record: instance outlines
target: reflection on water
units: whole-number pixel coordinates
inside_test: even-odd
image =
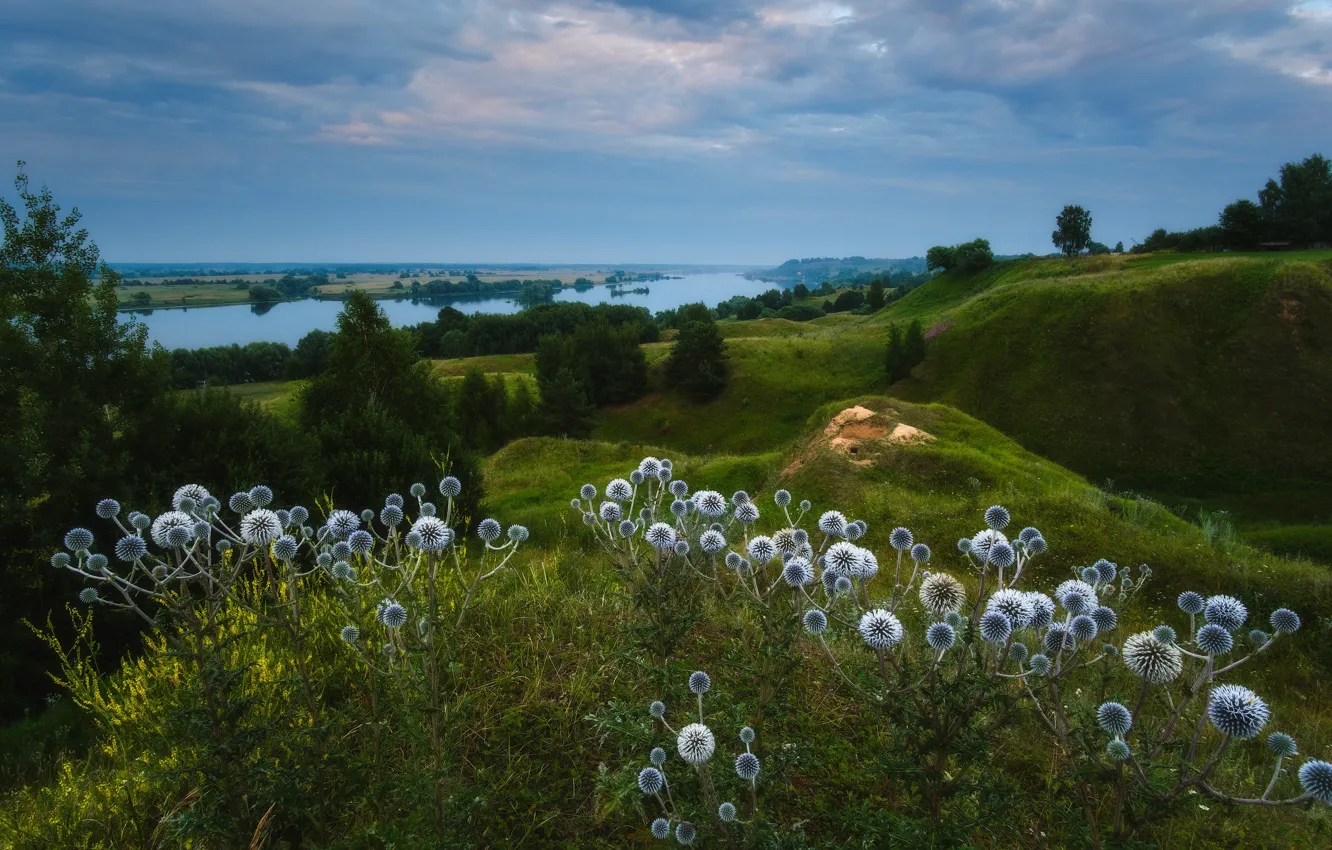
[[[342,301],[303,300],[292,302],[271,302],[213,307],[126,311],[121,317],[132,316],[148,327],[150,338],[168,348],[192,348],[266,341],[279,342],[294,346],[302,336],[314,329],[334,330]],[[711,307],[736,295],[753,296],[773,287],[771,283],[747,280],[737,274],[697,274],[653,283],[650,287],[615,291],[608,286],[565,288],[553,295],[556,302],[613,303],[641,306],[654,313],[688,303],[703,302]],[[471,296],[455,298],[381,300],[377,302],[395,326],[413,325],[434,320],[442,306],[448,305],[467,313],[515,313],[523,308],[510,297]]]

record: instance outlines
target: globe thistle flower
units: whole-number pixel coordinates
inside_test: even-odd
[[[676,539],[675,531],[671,526],[665,523],[658,522],[651,525],[645,533],[645,539],[658,550],[673,549]]]
[[[858,630],[867,645],[872,649],[879,650],[891,648],[899,642],[903,635],[903,628],[901,622],[894,614],[882,609],[872,609],[863,615],[858,626]]]
[[[718,809],[718,816],[721,821],[729,823],[735,819],[736,815],[736,807],[731,802],[722,802]]]
[[[849,542],[841,541],[830,546],[826,554],[826,563],[828,568],[832,569],[840,575],[850,575],[861,559],[859,547]]]
[[[759,773],[761,768],[760,760],[756,756],[749,752],[745,752],[738,755],[735,762],[736,773],[739,778],[745,781],[753,781]]]
[[[702,490],[694,493],[693,500],[699,512],[705,516],[716,519],[724,515],[727,509],[727,503],[725,499],[720,493],[710,490]]]
[[[1026,660],[1029,651],[1025,644],[1018,642],[1013,642],[1008,649],[1008,656],[1019,664]]]
[[[971,538],[962,537],[958,539],[956,546],[957,550],[960,554],[967,555],[971,553],[972,543]]]
[[[98,601],[100,597],[98,590],[94,587],[85,587],[80,592],[78,596],[79,600],[84,604],[90,605]]]
[[[796,544],[802,547],[807,546],[809,541],[808,534],[804,529],[800,528],[792,529],[792,537]]]
[[[683,845],[691,845],[694,841],[696,837],[696,829],[692,823],[685,821],[677,825],[675,834],[677,842]]]
[[[739,569],[743,559],[738,553],[732,551],[727,553],[724,560],[727,567],[734,570]]]
[[[193,510],[201,502],[210,497],[209,491],[197,484],[186,484],[177,489],[173,495],[172,501],[173,509],[187,513]],[[189,503],[188,506],[183,506],[187,499]],[[264,505],[256,505],[262,507]]]
[[[1102,558],[1097,561],[1093,566],[1098,576],[1100,583],[1104,584],[1108,584],[1114,581],[1118,572],[1118,568],[1116,564],[1106,559]]]
[[[754,563],[764,564],[774,559],[777,555],[777,548],[772,539],[766,536],[760,535],[751,538],[747,547],[747,553]]]
[[[249,493],[242,491],[233,494],[229,499],[228,504],[231,510],[238,514],[243,514],[257,507],[250,498]]]
[[[1079,580],[1068,580],[1063,582],[1056,588],[1055,599],[1069,612],[1075,615],[1089,612],[1098,605],[1098,597],[1096,591],[1090,584]]]
[[[734,511],[734,516],[737,521],[744,525],[748,525],[752,524],[758,520],[760,515],[757,507],[751,502],[746,502],[737,506]]]
[[[394,493],[385,497],[385,506],[391,505],[400,508],[404,507],[404,498],[399,494]]]
[[[462,485],[459,479],[453,476],[446,476],[439,481],[438,489],[441,495],[451,499],[459,496],[462,489]]]
[[[1292,634],[1300,628],[1301,622],[1299,616],[1292,610],[1285,608],[1279,608],[1272,612],[1269,621],[1273,630],[1280,634]]]
[[[1203,613],[1206,603],[1203,597],[1199,594],[1193,591],[1184,591],[1177,597],[1177,604],[1180,610],[1189,615],[1195,615]]]
[[[889,541],[891,547],[900,552],[911,549],[914,539],[910,530],[903,527],[898,527],[893,529],[889,536]]]
[[[740,730],[739,737],[742,742],[747,745],[752,743],[755,739],[756,735],[754,730],[750,726],[745,726]]]
[[[418,518],[411,528],[411,534],[417,535],[417,543],[412,547],[425,551],[440,551],[452,543],[454,535],[452,530],[442,521],[435,517],[423,516]]]
[[[343,581],[348,581],[353,579],[354,575],[354,568],[346,561],[340,560],[332,563],[331,574],[336,580]]]
[[[1099,630],[1095,621],[1091,616],[1084,614],[1072,618],[1069,625],[1069,633],[1078,641],[1089,641],[1095,638]]]
[[[774,501],[777,506],[781,507],[785,507],[791,504],[792,498],[791,494],[786,489],[777,489],[774,494]]]
[[[711,683],[710,678],[706,672],[700,671],[696,671],[689,676],[688,685],[691,692],[697,695],[701,695],[705,693],[710,689]]]
[[[1046,675],[1050,670],[1052,665],[1050,659],[1044,654],[1039,653],[1031,656],[1029,662],[1029,668],[1039,675]]]
[[[1017,539],[1022,545],[1027,545],[1034,539],[1042,536],[1041,532],[1037,529],[1033,527],[1025,527],[1020,532]]]
[[[792,556],[798,554],[801,548],[801,544],[796,540],[794,529],[788,528],[781,528],[773,534],[771,539],[778,553],[784,556]]]
[[[823,513],[818,520],[818,528],[825,534],[831,536],[841,536],[845,531],[847,523],[845,515],[838,511],[834,510],[830,510]]]
[[[1032,612],[1031,627],[1039,629],[1047,627],[1052,623],[1055,612],[1055,603],[1050,597],[1042,593],[1033,591],[1026,594],[1028,600],[1031,604]]]
[[[812,503],[808,500],[802,500],[799,505],[800,512],[809,512],[812,508]]]
[[[1207,623],[1217,625],[1228,631],[1233,631],[1241,627],[1247,619],[1248,613],[1246,608],[1239,600],[1227,595],[1217,595],[1207,599],[1204,611],[1204,617]]]
[[[273,501],[273,491],[268,487],[261,484],[254,487],[247,493],[251,504],[258,508],[264,508]]]
[[[1155,638],[1163,643],[1174,645],[1177,644],[1177,634],[1174,628],[1167,625],[1159,625],[1152,630],[1152,634]]]
[[[623,518],[623,511],[621,505],[612,501],[603,501],[599,509],[599,514],[604,521],[608,523],[619,523]]]
[[[982,639],[990,643],[1001,644],[1007,640],[1012,631],[1012,624],[1009,618],[1001,612],[994,610],[989,610],[981,615],[979,622],[979,631]]]
[[[996,531],[1001,531],[1008,525],[1011,519],[1011,515],[1007,509],[998,505],[993,505],[985,511],[984,518],[987,526]]]
[[[265,546],[282,534],[282,526],[275,513],[264,508],[256,508],[243,516],[240,522],[240,535],[245,542],[253,546]],[[160,516],[154,524],[155,533],[158,525],[164,518]]]
[[[348,644],[354,644],[358,642],[360,635],[359,629],[353,625],[345,625],[340,632],[340,636],[343,641]]]
[[[953,628],[945,622],[935,622],[928,627],[926,633],[926,642],[933,649],[940,652],[950,649],[956,641],[956,634]]]
[[[826,630],[828,625],[828,621],[825,613],[818,609],[810,609],[803,615],[803,626],[806,632],[815,636],[823,634]]]
[[[273,555],[280,560],[289,561],[295,557],[299,548],[296,539],[289,535],[281,535],[273,542],[272,547]]]
[[[630,500],[633,494],[633,488],[628,481],[618,478],[613,480],[608,484],[605,492],[608,499],[619,502],[624,502]]]
[[[370,532],[360,529],[351,533],[348,537],[346,542],[352,553],[359,554],[364,554],[370,552],[374,544],[374,539]]]
[[[1249,642],[1255,646],[1260,646],[1268,641],[1270,636],[1265,632],[1259,629],[1254,629],[1249,632],[1248,636]]]
[[[852,589],[852,583],[849,577],[845,576],[838,576],[834,583],[834,590],[838,595],[850,593]]]
[[[859,520],[855,520],[848,523],[844,532],[844,536],[846,540],[853,541],[857,540],[865,534],[865,526]]]
[[[387,600],[380,603],[377,614],[378,621],[387,628],[394,629],[400,628],[406,623],[407,615],[405,608],[395,601]]]
[[[1264,702],[1250,689],[1235,684],[1223,684],[1213,688],[1209,696],[1207,711],[1208,719],[1223,734],[1240,739],[1251,739],[1257,735],[1270,718],[1270,711]]]
[[[825,568],[820,576],[820,580],[824,587],[826,593],[830,595],[837,593],[838,579],[846,578],[834,570]]]
[[[492,543],[501,536],[502,530],[500,523],[492,518],[483,519],[478,525],[477,530],[478,537],[487,543]]]
[[[215,548],[218,553],[223,554],[231,550],[232,546],[231,541],[224,538],[218,540],[215,544]]]
[[[724,536],[720,532],[710,529],[703,532],[699,539],[700,548],[707,554],[714,555],[718,552],[722,551],[726,546],[726,541]]]
[[[1113,761],[1120,762],[1127,761],[1132,755],[1131,749],[1125,741],[1116,737],[1107,743],[1106,752],[1108,757]]]
[[[715,739],[710,729],[701,723],[691,723],[683,728],[679,734],[677,741],[677,748],[680,755],[686,762],[692,765],[699,765],[710,759],[715,750]]]
[[[1043,638],[1043,646],[1047,652],[1053,654],[1063,650],[1073,650],[1076,646],[1076,640],[1073,635],[1060,624],[1054,624],[1046,631]]]
[[[1113,608],[1106,606],[1098,606],[1091,611],[1090,617],[1095,623],[1099,632],[1106,632],[1114,630],[1117,626],[1117,615]]]
[[[76,553],[84,551],[88,549],[93,545],[94,539],[93,535],[87,528],[77,527],[68,531],[64,537],[64,543],[67,549]]]
[[[649,708],[649,714],[656,719],[663,719],[665,714],[666,708],[664,703],[658,700],[650,703]]]
[[[291,524],[289,511],[283,509],[279,509],[275,512],[284,528]],[[196,523],[196,531],[200,525]],[[207,525],[205,522],[203,525]]]
[[[688,486],[686,482],[682,480],[676,480],[670,482],[668,489],[671,494],[678,499],[684,499],[688,493]]]
[[[1234,643],[1230,632],[1218,625],[1210,622],[1199,629],[1196,636],[1196,642],[1199,649],[1203,652],[1210,655],[1223,655],[1229,653],[1233,648]]]
[[[94,553],[88,555],[86,563],[87,569],[92,572],[105,574],[109,572],[108,565],[109,561],[107,557],[100,553]]]
[[[668,839],[671,833],[671,824],[665,817],[658,817],[652,823],[650,829],[653,836],[660,840]]]
[[[347,559],[351,558],[353,553],[349,544],[345,541],[338,541],[332,548],[331,553],[335,559]]]
[[[585,483],[580,489],[580,495],[582,499],[590,501],[596,498],[597,490],[595,486],[589,483]]]
[[[590,527],[596,524],[596,516],[591,513],[585,513],[582,517],[583,525]]]
[[[861,548],[859,551],[860,558],[852,571],[852,575],[867,581],[873,578],[878,574],[879,568],[879,564],[875,555],[869,549]]]
[[[678,518],[682,518],[688,514],[688,507],[684,501],[679,499],[674,499],[669,507],[670,514]]]
[[[954,577],[946,573],[933,573],[922,581],[919,591],[919,597],[922,605],[935,616],[957,611],[965,603],[966,595],[964,586]]]
[[[1128,732],[1132,724],[1132,717],[1130,711],[1120,703],[1112,701],[1107,701],[1099,706],[1097,710],[1097,723],[1106,733],[1117,737],[1122,736]]]
[[[108,498],[98,502],[95,509],[97,516],[102,519],[107,520],[114,518],[120,513],[120,506],[118,502],[113,499]]]
[[[1088,567],[1084,567],[1080,572],[1083,581],[1094,585],[1100,582],[1099,574],[1095,568],[1090,566]]]
[[[133,562],[147,555],[147,545],[141,537],[134,535],[128,535],[120,539],[116,544],[114,550],[118,559],[125,562]]]
[[[327,520],[327,526],[331,535],[337,539],[344,540],[354,531],[360,527],[361,523],[360,517],[348,510],[338,509],[330,513]]]
[[[637,782],[639,788],[643,794],[652,795],[659,793],[664,786],[664,779],[660,771],[653,767],[648,767],[643,769],[639,772]]]
[[[665,750],[660,747],[655,747],[650,751],[649,758],[652,764],[658,767],[663,766],[667,758]]]
[[[1032,604],[1026,593],[1009,588],[996,591],[987,602],[987,611],[997,611],[1007,617],[1013,628],[1023,628],[1029,625],[1034,615]]]
[[[1006,568],[1012,565],[1016,561],[1016,556],[1014,551],[1010,544],[1001,542],[994,545],[990,550],[989,557],[989,561],[999,567]]]
[[[404,539],[405,543],[409,548],[418,549],[422,548],[422,536],[415,531],[409,530]]]
[[[404,518],[404,513],[401,507],[391,504],[387,504],[380,512],[379,517],[382,524],[390,529],[395,528],[401,524]]]
[[[432,502],[426,501],[420,503],[418,510],[420,516],[436,516],[438,512],[436,505]]]
[[[128,517],[131,526],[139,531],[146,531],[151,527],[152,519],[148,515],[134,510]]]
[[[915,562],[921,564],[927,563],[931,557],[931,552],[930,547],[923,543],[917,544],[911,547],[910,554],[911,559]]]
[[[1151,632],[1142,632],[1130,636],[1123,645],[1122,655],[1125,666],[1136,676],[1154,684],[1164,684],[1172,681],[1182,673],[1182,654],[1176,646],[1162,641]]]
[[[987,529],[980,532],[971,539],[969,553],[983,563],[991,562],[991,556],[994,548],[1000,544],[1008,545],[1007,539],[999,530]]]
[[[1042,536],[1033,539],[1026,544],[1027,551],[1030,555],[1037,556],[1044,554],[1048,549],[1048,544],[1045,538]]]
[[[792,588],[809,586],[814,580],[814,569],[808,560],[800,557],[793,557],[784,566],[782,572],[783,581]]]
[[[646,477],[638,470],[633,470],[629,476],[629,482],[635,487],[642,484]]]
[[[1298,778],[1304,791],[1316,799],[1324,803],[1332,804],[1332,764],[1318,759],[1310,759],[1303,764],[1298,772]]]
[[[319,568],[328,569],[332,566],[334,560],[332,554],[329,552],[320,552],[316,557],[316,564]]]
[[[1284,733],[1278,732],[1274,732],[1269,735],[1267,741],[1267,746],[1270,752],[1276,756],[1283,758],[1292,757],[1297,754],[1297,746],[1295,740],[1290,736]]]

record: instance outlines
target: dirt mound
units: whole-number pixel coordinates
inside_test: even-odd
[[[917,445],[935,440],[931,434],[897,419],[897,412],[890,408],[878,413],[862,406],[854,406],[841,411],[832,418],[820,436],[815,439],[811,447],[825,445],[845,456],[852,463],[863,466],[872,464],[869,450],[875,445]],[[798,457],[783,472],[783,477],[792,474],[804,465],[804,457]]]

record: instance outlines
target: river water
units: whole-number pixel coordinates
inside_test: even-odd
[[[207,347],[263,341],[281,342],[294,347],[301,337],[313,329],[334,330],[342,302],[310,299],[276,304],[262,313],[249,304],[154,310],[141,313],[121,313],[122,320],[132,316],[147,326],[151,340],[161,343],[166,349]],[[610,296],[608,287],[601,284],[580,292],[568,287],[555,294],[556,302],[611,303],[644,307],[654,313],[684,304],[702,302],[711,307],[736,295],[753,296],[774,287],[771,283],[748,280],[733,273],[709,273],[653,282],[624,284],[625,288],[647,288],[649,292]],[[478,297],[421,301],[381,299],[377,301],[395,327],[432,321],[446,304],[466,313],[517,313],[523,307],[508,297]]]

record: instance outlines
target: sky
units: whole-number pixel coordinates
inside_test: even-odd
[[[1054,217],[1067,202],[1089,208],[1097,241],[1130,245],[1157,227],[1181,229],[1212,224],[1225,203],[1255,194],[1282,163],[1332,149],[1332,0],[766,0],[6,0],[0,6],[0,160],[5,198],[16,159],[65,206],[77,205],[105,258],[117,262],[601,262],[774,264],[795,256],[922,256],[930,246],[987,237],[997,253],[1050,252]]]

